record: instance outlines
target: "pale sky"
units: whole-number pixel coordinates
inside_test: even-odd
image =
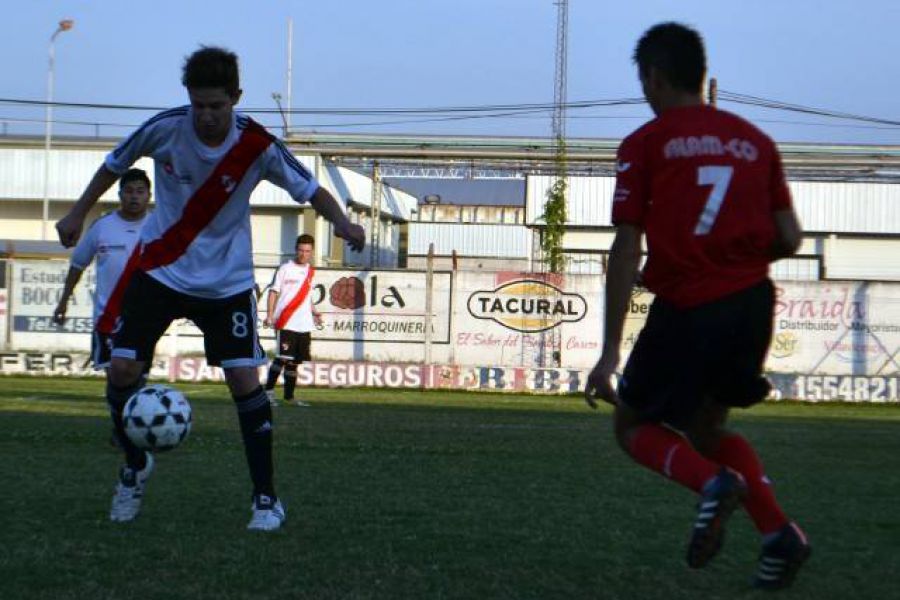
[[[413,108],[548,103],[553,99],[556,8],[552,0],[308,0],[130,1],[115,0],[4,1],[0,41],[5,73],[0,82],[1,99],[43,101],[47,94],[48,40],[62,17],[75,19],[75,26],[56,40],[55,101],[167,107],[187,103],[180,81],[181,60],[201,44],[223,45],[241,56],[243,97],[240,108],[276,109],[271,93],[280,92],[286,103],[287,19],[294,19],[292,108]],[[890,0],[824,1],[800,0],[636,0],[630,1],[570,0],[568,98],[571,102],[639,97],[641,91],[630,56],[638,36],[651,25],[673,19],[697,27],[706,39],[710,74],[716,76],[721,90],[834,111],[900,121],[898,58],[900,54],[900,2]],[[434,118],[420,115],[293,115],[293,128],[326,132],[544,136],[550,132],[549,112],[512,117],[423,122],[395,122]],[[900,144],[900,126],[845,121],[721,102],[720,107],[749,117],[778,141]],[[568,134],[579,137],[622,137],[652,116],[646,105],[569,110]],[[60,121],[84,121],[85,125],[56,123],[53,134],[123,136],[151,115],[150,111],[55,109],[54,118]],[[0,125],[7,134],[43,134],[44,108],[0,103]],[[276,114],[260,114],[255,118],[280,131],[281,118]]]

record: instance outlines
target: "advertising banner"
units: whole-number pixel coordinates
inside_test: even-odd
[[[896,284],[828,281],[824,282],[792,283],[779,282],[776,287],[775,328],[773,340],[766,366],[770,371],[848,375],[895,375],[900,373],[900,287]]]
[[[425,337],[426,273],[419,271],[356,271],[317,269],[311,299],[324,318],[324,328],[315,334],[315,340],[400,344],[423,344]],[[432,344],[450,344],[452,280],[449,272],[438,272],[433,275]]]
[[[8,292],[6,288],[0,288],[0,349],[6,349],[8,345],[8,328],[7,324],[9,320],[8,299]],[[0,268],[4,268],[2,265]]]
[[[9,285],[10,335],[12,348],[59,350],[90,350],[90,333],[93,329],[93,292],[95,285],[95,276],[93,266],[86,269],[69,302],[66,323],[61,326],[52,323],[52,314],[61,296],[69,266],[68,261],[54,260],[13,261]]]
[[[32,375],[37,376],[104,377],[106,373],[102,370],[95,370],[90,363],[90,354],[86,352],[72,352],[60,351],[48,352],[0,352],[0,375]],[[167,379],[170,374],[170,362],[164,358],[155,358],[149,376],[154,379]]]
[[[421,360],[425,333],[425,273],[420,271],[368,271],[317,269],[312,292],[313,301],[324,317],[324,328],[313,333],[313,350],[319,357],[328,359],[389,360]],[[9,306],[12,327],[10,349],[54,351],[89,351],[95,278],[93,266],[86,269],[69,303],[66,322],[61,326],[52,322],[52,314],[61,296],[68,268],[68,261],[22,260],[13,262]],[[449,272],[436,272],[433,277],[431,330],[433,345],[447,347],[450,343],[452,292],[452,278]],[[202,333],[189,321],[181,319],[174,322],[157,348],[157,353],[169,355],[197,354],[204,351]],[[268,287],[264,287],[259,300],[258,330],[263,345],[268,349],[274,345],[274,331],[262,327]],[[256,279],[264,285],[271,281],[274,269],[259,269]]]
[[[492,367],[581,371],[591,369],[601,352],[604,278],[599,275],[557,275],[511,272],[434,272],[432,291],[431,360],[436,364],[478,368]],[[777,281],[773,339],[765,367],[770,372],[847,376],[892,377],[900,374],[900,284],[833,281],[797,282]],[[312,356],[319,361],[347,361],[381,363],[421,363],[425,357],[427,288],[425,271],[318,269],[310,296],[324,318],[324,328],[312,332]],[[89,351],[92,326],[93,268],[86,271],[71,300],[65,325],[52,324],[50,316],[61,295],[68,265],[65,261],[12,261],[5,298],[10,352],[32,351],[49,353]],[[158,356],[201,356],[204,350],[201,332],[187,320],[175,321],[157,347]],[[629,301],[621,352],[624,363],[646,320],[653,298],[646,290],[636,289]],[[265,350],[274,348],[273,330],[261,327],[272,268],[257,270],[261,291],[258,329]],[[0,312],[5,297],[0,289]]]
[[[483,273],[479,272],[458,272],[456,276],[453,346],[453,362],[462,365],[478,365],[491,364],[530,367],[547,365],[581,368],[592,366],[600,352],[600,293],[603,279],[599,276],[568,276],[510,272]]]
[[[299,387],[349,388],[364,387],[421,390],[449,390],[546,394],[553,395],[582,393],[589,370],[560,368],[536,368],[492,366],[427,365],[407,363],[336,361],[315,361],[298,366],[298,383]],[[812,402],[855,402],[900,403],[900,375],[887,376],[799,374],[771,373],[767,375],[774,386],[769,400],[796,400]],[[103,372],[94,370],[88,366],[88,353],[47,352],[0,352],[0,375],[69,376],[103,376]],[[173,358],[162,357],[155,359],[150,375],[155,381],[193,382],[224,382],[221,368],[209,366],[204,358],[184,357]],[[266,377],[266,369],[263,365],[259,370],[261,381]]]

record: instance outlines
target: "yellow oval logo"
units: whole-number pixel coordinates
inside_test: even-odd
[[[577,322],[584,318],[587,312],[587,303],[581,295],[573,293],[567,293],[552,285],[539,280],[523,279],[504,283],[493,290],[480,290],[472,293],[468,298],[467,309],[474,318],[492,320],[506,328],[525,333],[534,333],[548,330],[564,322]]]

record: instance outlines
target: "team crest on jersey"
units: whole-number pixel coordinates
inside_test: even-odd
[[[228,175],[222,175],[221,179],[221,183],[226,192],[230,194],[236,186],[236,182],[233,178]]]

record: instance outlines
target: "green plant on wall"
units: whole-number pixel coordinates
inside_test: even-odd
[[[542,217],[546,225],[541,243],[545,262],[548,270],[553,273],[561,273],[564,268],[564,258],[562,248],[562,239],[564,234],[567,219],[566,204],[567,183],[565,177],[565,154],[562,140],[558,141],[562,149],[558,154],[557,161],[557,178],[547,192],[547,200]]]

